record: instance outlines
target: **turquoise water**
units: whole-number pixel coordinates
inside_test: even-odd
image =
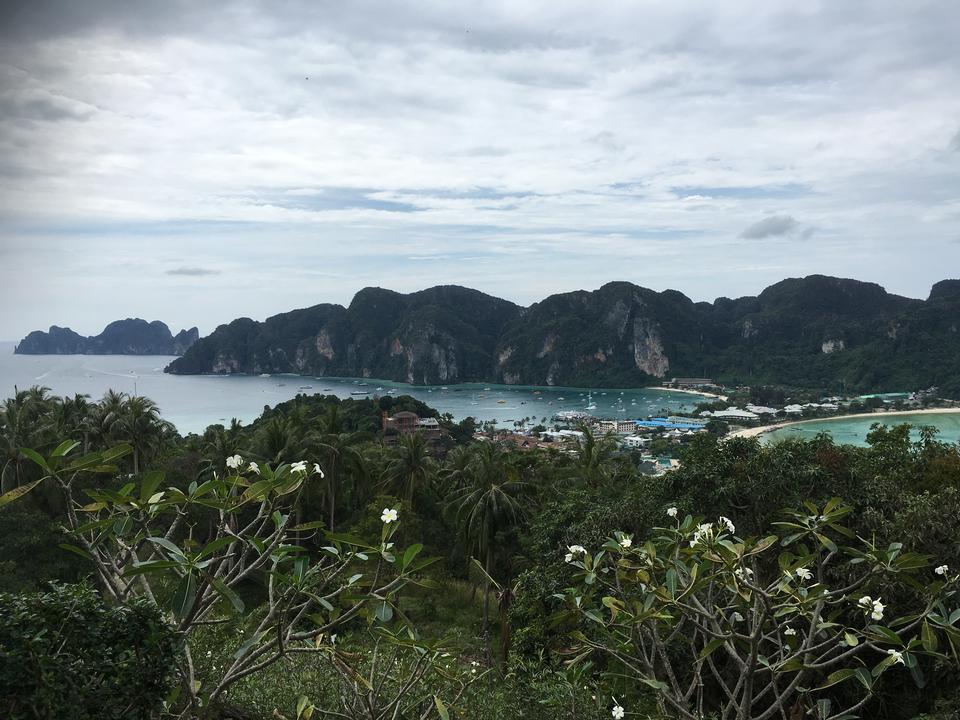
[[[935,414],[908,414],[895,416],[852,418],[839,418],[831,420],[822,420],[788,426],[762,435],[761,438],[764,443],[776,442],[788,438],[810,439],[820,432],[829,432],[836,443],[862,446],[866,445],[865,438],[872,424],[879,423],[891,426],[906,423],[916,426],[932,426],[939,429],[938,439],[949,442],[960,442],[960,411],[955,413]]]
[[[522,418],[548,419],[561,410],[584,410],[590,397],[597,408],[590,413],[599,417],[631,419],[690,409],[704,399],[700,396],[649,389],[600,390],[589,391],[569,388],[489,385],[459,385],[427,387],[369,379],[359,380],[278,375],[269,377],[245,376],[177,376],[163,373],[163,368],[174,358],[163,356],[34,356],[13,354],[13,343],[0,343],[0,395],[11,396],[15,385],[22,389],[35,385],[45,385],[58,395],[81,393],[98,400],[108,388],[146,396],[158,403],[164,417],[175,425],[181,433],[202,431],[209,424],[237,419],[247,424],[261,414],[264,407],[276,405],[301,393],[323,393],[349,399],[352,392],[364,391],[382,395],[394,388],[396,395],[408,394],[459,420],[470,415],[482,421],[495,420],[505,427]]]

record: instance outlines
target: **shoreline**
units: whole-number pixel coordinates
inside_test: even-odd
[[[909,415],[941,414],[960,413],[960,407],[955,408],[930,408],[914,410],[896,410],[866,413],[860,413],[844,415],[838,415],[821,418],[812,418],[780,422],[774,424],[741,429],[729,434],[728,438],[739,437],[752,438],[790,426],[819,422],[827,422],[859,418],[890,417]]]
[[[653,389],[662,391],[679,393],[697,395],[724,401],[728,401],[728,396],[699,390],[689,390],[659,386],[647,386],[642,389]]]

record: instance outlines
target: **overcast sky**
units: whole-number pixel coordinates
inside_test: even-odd
[[[783,2],[448,2],[199,2],[103,0],[5,1],[0,6],[0,340],[56,324],[95,334],[110,320],[133,315],[208,331],[240,315],[256,318],[321,302],[347,303],[357,289],[371,284],[406,291],[443,283],[465,284],[524,304],[555,293],[624,279],[659,290],[675,287],[696,300],[752,294],[785,277],[824,273],[879,282],[896,293],[925,298],[934,280],[960,276],[960,11],[957,1]]]

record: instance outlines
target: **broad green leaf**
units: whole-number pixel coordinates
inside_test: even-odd
[[[147,540],[162,547],[179,559],[186,560],[185,556],[182,550],[173,543],[165,538],[159,537],[148,537]]]
[[[210,583],[219,594],[227,599],[238,613],[243,613],[245,608],[245,604],[236,592],[219,579],[211,578]]]
[[[715,638],[706,644],[699,654],[698,659],[702,660],[706,658],[718,648],[724,644],[724,639],[720,638]]]
[[[383,623],[387,623],[392,619],[394,614],[393,609],[387,601],[383,600],[377,602],[375,606],[375,615],[378,620]]]
[[[441,720],[449,720],[449,713],[444,703],[438,696],[434,696],[434,702]]]
[[[62,543],[58,545],[60,548],[68,551],[80,556],[87,560],[91,560],[92,556],[85,550],[77,546],[70,544],[66,543]]]
[[[12,502],[25,495],[42,482],[44,478],[39,479],[13,489],[2,495],[0,495],[0,508]]]
[[[935,652],[938,648],[938,638],[926,620],[922,623],[921,632],[921,641],[924,649],[930,652]]]
[[[24,447],[19,448],[19,452],[28,458],[44,470],[50,473],[50,468],[45,458],[33,449]]]
[[[173,596],[171,606],[175,617],[179,619],[183,618],[191,611],[196,599],[196,590],[197,586],[195,574],[191,573],[187,573],[181,580],[176,589]]]
[[[140,494],[140,499],[142,503],[148,502],[148,499],[152,497],[165,477],[163,471],[150,471],[145,474],[144,479],[141,485]]]
[[[423,545],[419,543],[414,544],[409,546],[404,553],[402,563],[403,568],[407,568],[417,555],[423,548]]]
[[[299,531],[316,529],[325,527],[325,522],[322,520],[317,520],[304,523],[290,528],[291,531]]]
[[[59,458],[65,456],[81,444],[79,442],[67,439],[63,441],[51,454],[51,458]]]

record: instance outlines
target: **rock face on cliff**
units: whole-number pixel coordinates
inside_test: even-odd
[[[777,283],[756,296],[695,303],[678,291],[657,292],[624,282],[611,282],[597,290],[555,294],[527,308],[462,287],[442,286],[407,295],[375,287],[359,291],[349,306],[320,305],[274,316],[260,323],[244,318],[218,328],[168,367],[169,373],[294,372],[312,375],[373,377],[423,384],[469,382],[620,387],[653,384],[672,376],[707,376],[726,383],[772,383],[804,387],[860,389],[910,389],[935,385],[960,394],[960,281],[948,280],[935,285],[927,301],[892,295],[876,284],[816,275]]]
[[[67,328],[52,326],[48,332],[35,331],[26,336],[15,348],[15,353],[22,354],[161,355],[182,355],[200,338],[197,327],[180,331],[176,336],[172,335],[167,325],[159,321],[148,322],[141,319],[126,319],[110,323],[98,336],[84,337]]]

